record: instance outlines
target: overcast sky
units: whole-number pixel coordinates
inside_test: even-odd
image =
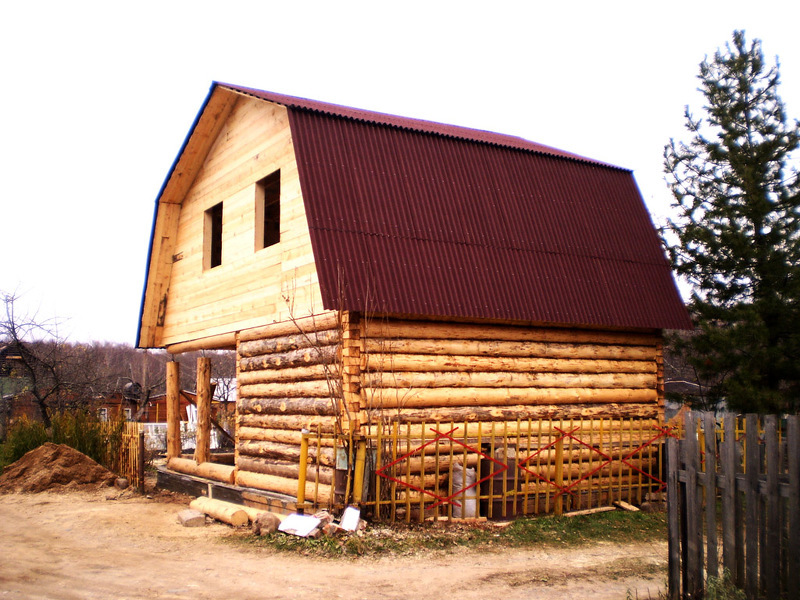
[[[699,61],[730,40],[733,29],[745,29],[749,38],[760,38],[767,58],[781,57],[782,95],[791,117],[800,117],[800,43],[797,38],[798,4],[790,1],[552,2],[435,2],[252,2],[236,1],[45,2],[9,0],[0,7],[0,51],[2,70],[0,168],[0,290],[20,294],[19,310],[64,320],[61,333],[74,341],[135,342],[155,198],[213,80],[367,109],[515,135],[632,169],[655,222],[665,219],[670,201],[662,176],[662,149],[671,137],[686,138],[682,112],[687,103],[699,112],[702,102],[696,90]]]

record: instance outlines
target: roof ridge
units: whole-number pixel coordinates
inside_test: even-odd
[[[296,110],[312,111],[330,116],[433,135],[542,154],[547,156],[566,159],[631,173],[629,169],[528,140],[522,137],[485,130],[374,111],[283,94],[215,81],[213,86],[219,86],[263,100],[275,102]]]

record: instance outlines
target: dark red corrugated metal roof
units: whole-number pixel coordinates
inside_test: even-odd
[[[685,328],[690,322],[631,172],[517,138],[346,108],[233,86],[226,87],[287,106],[302,188],[325,308],[356,310],[464,318],[480,318],[639,328]]]

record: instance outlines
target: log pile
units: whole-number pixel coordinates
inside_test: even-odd
[[[236,484],[293,496],[297,495],[303,429],[321,433],[333,433],[338,427],[341,394],[340,351],[341,334],[336,313],[329,313],[316,318],[277,324],[243,332],[239,335],[238,352],[238,373],[239,395],[237,405]],[[325,504],[330,497],[333,478],[334,455],[333,440],[327,439],[311,445],[308,450],[307,495]]]

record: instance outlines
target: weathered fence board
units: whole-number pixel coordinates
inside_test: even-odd
[[[687,413],[683,439],[668,439],[667,444],[667,476],[669,545],[669,595],[672,599],[701,597],[704,593],[705,577],[719,577],[720,538],[722,564],[749,599],[776,598],[800,600],[800,416],[788,417],[745,415],[742,430],[737,429],[738,421],[733,415],[725,415],[719,428],[714,414]]]

